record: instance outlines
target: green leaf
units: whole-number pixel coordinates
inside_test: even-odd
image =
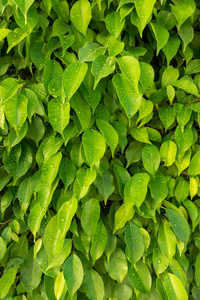
[[[188,197],[189,193],[189,184],[186,180],[182,179],[178,182],[178,183],[175,189],[175,196],[176,198],[180,205],[180,203],[181,203]]]
[[[167,67],[163,73],[162,78],[162,86],[166,86],[170,84],[174,81],[178,79],[179,75],[179,73],[178,69],[177,69],[172,66],[168,66],[170,67]]]
[[[164,279],[164,284],[167,295],[169,300],[176,299],[176,300],[180,299],[187,300],[188,298],[187,292],[186,291],[182,283],[179,279],[178,277],[173,274],[169,273],[167,273]]]
[[[130,118],[134,116],[139,109],[141,104],[142,99],[142,95],[140,94],[138,95],[133,87],[127,79],[125,75],[121,74],[115,74],[113,78],[113,83],[117,91],[118,96],[120,101],[122,105],[125,110],[127,117]]]
[[[23,14],[20,10],[14,11],[14,14],[15,20],[19,27],[29,34],[31,33],[37,24],[38,22],[38,16],[37,9],[35,5],[32,5],[28,11],[27,15],[25,17]]]
[[[191,26],[189,22],[186,22],[182,24],[179,30],[179,34],[183,42],[183,52],[185,52],[187,45],[193,40],[194,36],[194,30],[192,26]]]
[[[46,251],[50,256],[55,257],[56,257],[61,250],[62,250],[64,241],[64,237],[63,232],[60,230],[59,226],[59,222],[58,215],[55,215],[48,223],[45,229],[44,237],[43,238],[43,243]]]
[[[33,290],[40,284],[42,272],[35,258],[33,258],[33,247],[31,247],[24,257],[24,259],[21,270],[21,280],[22,284],[28,292],[32,293]]]
[[[170,84],[173,86],[179,88],[185,91],[198,97],[199,97],[199,95],[196,85],[194,84],[192,78],[187,75],[185,76],[184,76],[180,79]]]
[[[92,241],[91,245],[90,254],[92,258],[93,262],[94,265],[95,261],[101,257],[106,247],[107,241],[107,233],[106,228],[103,223],[104,222],[99,222],[97,225],[95,233],[92,237]]]
[[[157,275],[163,273],[167,268],[169,264],[169,259],[160,251],[159,247],[155,247],[153,250],[153,265]]]
[[[71,296],[73,296],[80,287],[83,281],[83,268],[82,263],[80,259],[76,254],[72,254],[66,261],[64,265],[64,269],[63,273],[67,286],[67,288]]]
[[[0,237],[0,259],[1,261],[4,256],[6,252],[6,245],[2,237]]]
[[[17,5],[24,16],[26,21],[27,13],[29,9],[33,3],[35,1],[31,0],[26,1],[28,0],[14,0],[14,1]]]
[[[9,32],[8,36],[7,37],[9,48],[8,46],[7,53],[9,53],[11,49],[22,41],[27,35],[27,33],[23,30],[21,28],[17,28],[13,31]]]
[[[71,98],[70,103],[72,108],[73,108],[77,115],[83,130],[85,131],[90,126],[91,116],[91,110],[89,106],[85,100],[80,92],[76,92],[74,96]]]
[[[196,259],[195,264],[195,276],[196,282],[198,287],[200,287],[200,253],[199,253]]]
[[[16,132],[17,133],[26,120],[27,116],[27,106],[28,100],[24,95],[20,94],[17,94],[13,96],[13,97],[6,101],[5,105],[5,109],[6,117],[9,122],[14,128]]]
[[[83,284],[87,297],[91,300],[103,300],[104,296],[104,285],[103,281],[101,277],[95,270],[91,269],[92,270],[88,271],[84,278]]]
[[[100,161],[104,154],[106,149],[106,145],[104,137],[97,131],[93,129],[87,129],[83,134],[82,139],[83,147],[86,158],[88,163],[91,167],[96,163]]]
[[[57,219],[59,228],[63,235],[64,236],[65,236],[70,227],[72,219],[74,216],[76,212],[78,204],[77,201],[78,200],[74,197],[73,196],[70,200],[64,203],[63,204],[59,210],[58,213]]]
[[[138,86],[138,82],[140,77],[140,65],[138,61],[138,60],[131,56],[123,56],[119,58],[118,57],[117,61],[122,72],[126,78],[133,87],[137,94],[139,94]]]
[[[149,64],[144,62],[140,62],[140,68],[141,72],[140,76],[139,81],[142,87],[143,92],[145,92],[146,91],[148,87],[152,85],[154,80],[154,71],[153,67]]]
[[[143,148],[146,146],[143,143],[139,142],[136,140],[135,140],[129,144],[125,152],[125,155],[127,160],[127,164],[126,169],[132,163],[137,162],[142,158],[142,154]]]
[[[63,272],[61,272],[56,278],[54,286],[54,291],[56,298],[57,299],[59,300],[61,297],[64,289],[66,285],[65,278],[64,280]]]
[[[0,279],[0,296],[2,299],[6,296],[9,291],[10,288],[14,282],[17,272],[17,268],[14,268],[12,267],[10,268],[4,273]]]
[[[0,31],[0,41],[2,41],[6,36],[7,38],[8,33],[9,35],[10,29],[5,28],[1,28]]]
[[[152,280],[150,272],[146,264],[144,263],[140,260],[134,265],[133,265],[129,263],[128,268],[128,277],[131,284],[137,291],[143,294],[151,295],[150,294]]]
[[[130,222],[128,222],[125,227],[125,230],[124,235],[127,248],[127,254],[129,261],[133,264],[135,264],[141,258],[143,254],[145,249],[144,246],[144,240],[142,235],[140,232],[139,227],[134,224]]]
[[[113,125],[115,128],[118,134],[119,146],[120,146],[122,150],[122,154],[124,152],[124,148],[125,148],[128,142],[127,138],[126,137],[127,133],[127,129],[124,124],[123,124],[119,122],[115,121],[113,124]]]
[[[139,174],[135,174],[126,184],[124,190],[124,203],[128,205],[130,207],[136,205],[137,208],[139,208],[144,201],[147,193],[147,188],[150,178],[150,176],[146,173],[137,173]]]
[[[162,50],[164,53],[166,57],[167,61],[167,66],[169,66],[170,62],[172,59],[177,53],[181,42],[180,41],[179,37],[177,35],[171,34],[169,37],[167,44],[162,48]]]
[[[187,243],[190,233],[190,229],[187,221],[184,216],[177,212],[177,211],[170,208],[167,208],[166,210],[167,216],[172,226],[172,228],[177,237],[184,243]]]
[[[96,89],[98,83],[102,78],[106,77],[110,74],[114,72],[115,68],[115,59],[114,61],[113,57],[109,57],[105,55],[100,55],[93,60],[92,65],[92,69],[91,71],[95,78],[94,89]]]
[[[195,60],[191,60],[188,64],[185,71],[185,75],[199,73],[200,71],[200,59],[193,59]]]
[[[175,117],[173,108],[169,106],[164,107],[164,106],[159,109],[159,117],[163,124],[165,128],[165,130],[166,132],[168,128],[172,125],[175,120]]]
[[[107,170],[102,174],[97,176],[96,181],[95,179],[94,185],[98,188],[99,192],[103,197],[106,203],[109,196],[114,192],[115,186],[113,182],[113,175]]]
[[[156,55],[158,55],[160,50],[166,45],[169,38],[169,33],[167,29],[163,26],[157,23],[150,23],[151,28],[157,42],[157,48]]]
[[[128,205],[124,203],[125,204],[122,204],[116,212],[115,216],[114,227],[113,234],[119,229],[123,228],[128,221],[132,219],[134,214],[134,210],[131,205]]]
[[[18,197],[21,207],[24,212],[27,210],[31,200],[32,194],[32,189],[30,179],[26,178],[20,183],[20,185],[18,191]]]
[[[115,164],[113,167],[113,170],[115,175],[117,179],[119,190],[120,195],[123,197],[124,193],[124,189],[126,182],[130,179],[130,175],[126,169],[119,165]]]
[[[18,83],[15,78],[7,78],[1,82],[1,96],[3,103],[4,103],[15,95],[19,89],[22,85],[23,84]]]
[[[78,55],[79,59],[81,62],[82,63],[86,62],[90,62],[94,60],[97,56],[104,55],[106,51],[106,48],[101,46],[101,45],[96,43],[90,42],[88,42],[79,50]]]
[[[76,27],[76,29],[84,35],[86,35],[86,32],[92,16],[91,15],[91,9],[90,2],[86,0],[79,0],[72,6],[70,14],[70,19],[75,27]]]
[[[62,157],[62,156],[61,152],[58,152],[52,156],[48,159],[46,161],[43,166],[42,171],[42,178],[44,183],[48,186],[52,184],[58,172],[59,167]]]
[[[114,36],[111,36],[108,41],[108,46],[109,56],[116,56],[123,51],[124,47],[124,43],[123,42],[119,42]]]
[[[149,135],[148,131],[146,127],[143,126],[138,128],[137,127],[133,127],[130,131],[133,138],[138,141],[142,143],[152,144],[151,143],[149,140]]]
[[[178,30],[182,24],[187,20],[192,13],[192,7],[188,4],[183,4],[175,6],[171,4],[170,4],[172,12],[177,20],[178,24]]]
[[[176,252],[176,238],[172,230],[169,222],[165,221],[166,222],[163,222],[159,228],[158,237],[158,244],[162,253],[169,259],[170,263],[172,259]]]
[[[194,176],[200,174],[200,152],[198,152],[192,157],[191,162],[188,169],[188,173],[190,176]]]
[[[97,119],[96,122],[98,127],[102,133],[105,139],[107,144],[108,144],[111,149],[112,156],[114,157],[114,153],[116,146],[117,148],[118,142],[118,134],[116,130],[114,129],[112,125],[111,125],[107,122],[103,120],[99,119]]]
[[[135,3],[137,14],[138,15],[141,22],[142,30],[143,32],[144,27],[145,27],[148,20],[151,15],[154,5],[156,1],[154,0],[136,0]]]
[[[167,197],[168,193],[168,189],[165,177],[159,170],[155,175],[155,178],[151,178],[149,182],[149,186],[151,193],[151,197],[155,199],[157,203],[158,204],[164,200]]]
[[[76,168],[73,162],[68,158],[67,157],[63,157],[60,164],[59,169],[59,175],[65,186],[67,187],[74,181],[76,173]]]
[[[124,253],[120,248],[116,247],[113,253],[111,254],[109,262],[105,261],[105,266],[107,271],[111,278],[121,283],[124,279],[127,274],[128,268],[126,257]]]
[[[11,155],[4,155],[3,160],[5,167],[8,173],[16,179],[20,178],[22,176],[27,172],[30,167],[32,163],[33,158],[32,155],[32,151],[30,147],[29,147],[27,143],[23,142],[23,143],[18,145],[13,148],[10,154]],[[19,153],[18,151],[19,148]]]
[[[69,122],[70,112],[70,105],[67,103],[61,103],[55,98],[48,103],[48,114],[50,122],[55,130],[61,134],[63,133],[63,131]]]
[[[171,140],[167,140],[161,145],[160,152],[161,161],[164,161],[164,165],[166,166],[170,166],[174,163],[176,158],[177,148],[176,144],[172,141]]]
[[[120,12],[119,11],[117,12],[112,12],[106,16],[105,21],[106,27],[110,34],[116,38],[116,39],[118,38],[120,34],[123,29],[125,22],[125,20],[124,20],[121,22]]]
[[[56,78],[61,77],[63,74],[63,70],[60,64],[55,60],[48,60],[45,64],[43,74],[43,83],[46,90],[47,92],[48,90],[48,86],[51,81],[52,80]]]
[[[81,224],[83,228],[87,235],[91,237],[95,234],[100,215],[100,207],[98,199],[92,198],[84,204],[81,216]]]
[[[152,145],[147,145],[143,148],[142,155],[142,160],[144,167],[151,175],[155,176],[155,174],[159,167],[160,163],[160,155],[156,146]]]
[[[83,63],[84,64],[78,63],[72,63],[65,69],[63,77],[63,88],[68,102],[77,90],[82,82],[86,74],[88,68],[87,64]]]

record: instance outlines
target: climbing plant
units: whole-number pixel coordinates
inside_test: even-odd
[[[56,0],[0,0],[0,209],[0,298],[8,300],[45,299],[88,300],[149,300],[200,300],[200,141],[199,137],[200,115],[200,0],[80,0],[76,1]]]

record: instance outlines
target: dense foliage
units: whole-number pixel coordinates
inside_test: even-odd
[[[199,137],[200,115],[200,35],[199,31],[200,1],[188,0],[80,0],[76,1],[56,0],[0,0],[1,21],[0,30],[0,78],[1,84],[0,97],[0,189],[1,193],[0,212],[0,298],[10,300],[40,299],[141,300],[200,300],[200,188],[200,146]]]

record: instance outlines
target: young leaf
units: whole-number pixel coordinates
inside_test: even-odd
[[[72,63],[65,69],[63,77],[63,88],[68,102],[77,90],[82,82],[87,72],[88,67],[86,63]]]
[[[180,79],[170,84],[173,86],[179,88],[187,92],[196,96],[197,97],[199,97],[199,95],[196,85],[194,84],[192,78],[187,75],[185,76],[184,76]]]
[[[116,56],[123,51],[124,47],[124,43],[123,42],[119,42],[114,36],[111,36],[108,41],[108,46],[109,56]]]
[[[90,62],[94,60],[97,56],[104,55],[106,51],[106,48],[101,46],[101,45],[96,43],[90,42],[88,42],[79,50],[78,55],[81,62],[82,63],[86,62]]]
[[[181,203],[188,197],[189,193],[189,184],[186,180],[182,179],[178,182],[178,183],[175,190],[175,196],[178,202]]]
[[[48,114],[50,122],[55,130],[62,135],[63,131],[69,122],[70,112],[70,105],[67,103],[60,103],[57,99],[53,98],[48,104]]]
[[[125,20],[124,20],[121,22],[120,12],[119,11],[117,12],[112,12],[106,16],[105,21],[106,26],[109,33],[117,39],[119,36],[124,26],[125,22]]]
[[[114,151],[118,144],[118,134],[116,130],[107,122],[103,120],[99,119],[97,119],[96,122],[99,129],[102,133],[105,138],[106,142],[109,146],[111,149],[112,156],[114,157]]]
[[[173,300],[171,299],[177,300],[181,298],[181,299],[186,300],[188,299],[188,296],[186,291],[182,283],[178,277],[173,274],[169,273],[167,273],[164,279],[164,283],[166,292],[169,300]]]
[[[133,87],[137,94],[139,94],[138,86],[138,82],[140,77],[140,65],[138,61],[138,60],[131,56],[123,56],[119,58],[118,57],[117,61],[122,72],[126,78]]]
[[[91,167],[100,160],[103,156],[105,152],[106,148],[105,140],[103,136],[97,131],[93,129],[87,129],[83,134],[82,139],[83,147],[86,158],[88,163]]]
[[[85,100],[80,92],[76,92],[71,99],[70,102],[71,107],[73,108],[77,115],[83,130],[85,131],[90,126],[91,116],[91,110],[89,106]]]
[[[162,48],[162,50],[164,53],[166,57],[167,61],[167,66],[169,66],[170,62],[172,59],[177,53],[181,42],[178,36],[173,34],[172,33],[169,37],[167,44]]]
[[[138,141],[142,143],[151,144],[151,142],[149,140],[149,135],[148,131],[146,127],[143,126],[138,128],[137,127],[133,127],[130,131],[133,138]]]
[[[165,128],[165,130],[166,132],[168,128],[172,125],[175,120],[175,117],[173,108],[169,106],[165,107],[161,107],[159,110],[159,117],[163,124]]]
[[[135,174],[126,184],[124,190],[124,203],[128,205],[130,207],[136,205],[137,208],[140,208],[141,204],[144,202],[147,192],[147,188],[150,178],[150,176],[146,173],[137,173],[139,174]]]
[[[54,257],[62,250],[64,241],[64,237],[65,237],[59,227],[58,220],[58,215],[55,215],[48,223],[45,229],[45,231],[43,239],[43,243],[46,251],[50,256]]]
[[[160,50],[166,45],[169,38],[169,33],[167,29],[163,26],[157,23],[153,23],[155,22],[151,23],[150,24],[151,28],[157,42],[157,50],[156,55],[158,55]]]
[[[28,100],[24,95],[20,94],[17,94],[13,96],[13,97],[6,101],[5,105],[5,109],[6,117],[10,124],[13,125],[13,126],[15,130],[17,134],[18,132],[26,120],[27,116],[27,108]]]
[[[127,79],[125,75],[121,74],[115,74],[113,78],[113,83],[117,91],[118,96],[120,101],[122,105],[125,110],[127,117],[130,118],[134,116],[139,109],[141,104],[142,96],[142,95],[136,93],[134,88],[133,87]]]
[[[52,80],[59,77],[63,76],[63,70],[60,64],[55,60],[48,60],[45,64],[44,68],[43,77],[43,83],[46,90],[47,92],[48,90],[48,86],[51,81]]]
[[[8,293],[10,288],[14,282],[17,272],[17,268],[14,268],[12,267],[10,268],[5,272],[4,273],[0,279],[0,297],[3,299]]]
[[[169,259],[170,263],[172,259],[175,254],[176,250],[176,238],[172,230],[171,229],[170,223],[165,221],[164,224],[163,222],[159,228],[158,237],[158,244],[162,253]]]
[[[154,5],[156,1],[154,0],[136,0],[135,3],[137,14],[139,17],[141,22],[142,28],[142,32],[146,24],[147,21],[151,15]]]
[[[116,212],[115,216],[114,227],[113,234],[119,229],[123,228],[128,221],[132,219],[135,211],[134,210],[131,205],[128,205],[124,203],[125,204],[122,204]]]
[[[77,208],[77,199],[74,197],[72,197],[69,201],[65,202],[61,207],[58,212],[57,219],[59,228],[65,238],[65,236],[70,227],[71,223],[73,217],[76,212]]]
[[[190,176],[194,176],[200,174],[200,152],[197,152],[192,158],[191,162],[188,169],[188,173]]]
[[[92,69],[91,71],[95,78],[94,89],[96,89],[98,83],[102,78],[106,77],[110,74],[114,72],[115,68],[115,60],[111,57],[109,57],[105,55],[101,55],[97,57],[96,57],[92,63]]]
[[[166,166],[170,166],[174,163],[176,158],[177,148],[176,144],[172,141],[170,140],[166,140],[161,146],[160,151],[161,161],[164,161],[165,165]]]
[[[71,9],[70,15],[70,19],[75,27],[76,27],[76,29],[84,35],[86,36],[86,32],[92,16],[91,15],[91,9],[90,2],[86,0],[80,0],[76,2],[75,2]]]

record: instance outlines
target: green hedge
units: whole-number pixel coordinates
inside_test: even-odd
[[[200,23],[200,0],[186,0],[80,0],[76,1],[56,0],[0,0],[1,21],[0,30],[0,189],[1,196],[0,209],[0,298],[10,300],[43,299],[138,300],[200,300],[200,233],[199,229],[200,215],[200,149],[199,136],[200,114]]]

